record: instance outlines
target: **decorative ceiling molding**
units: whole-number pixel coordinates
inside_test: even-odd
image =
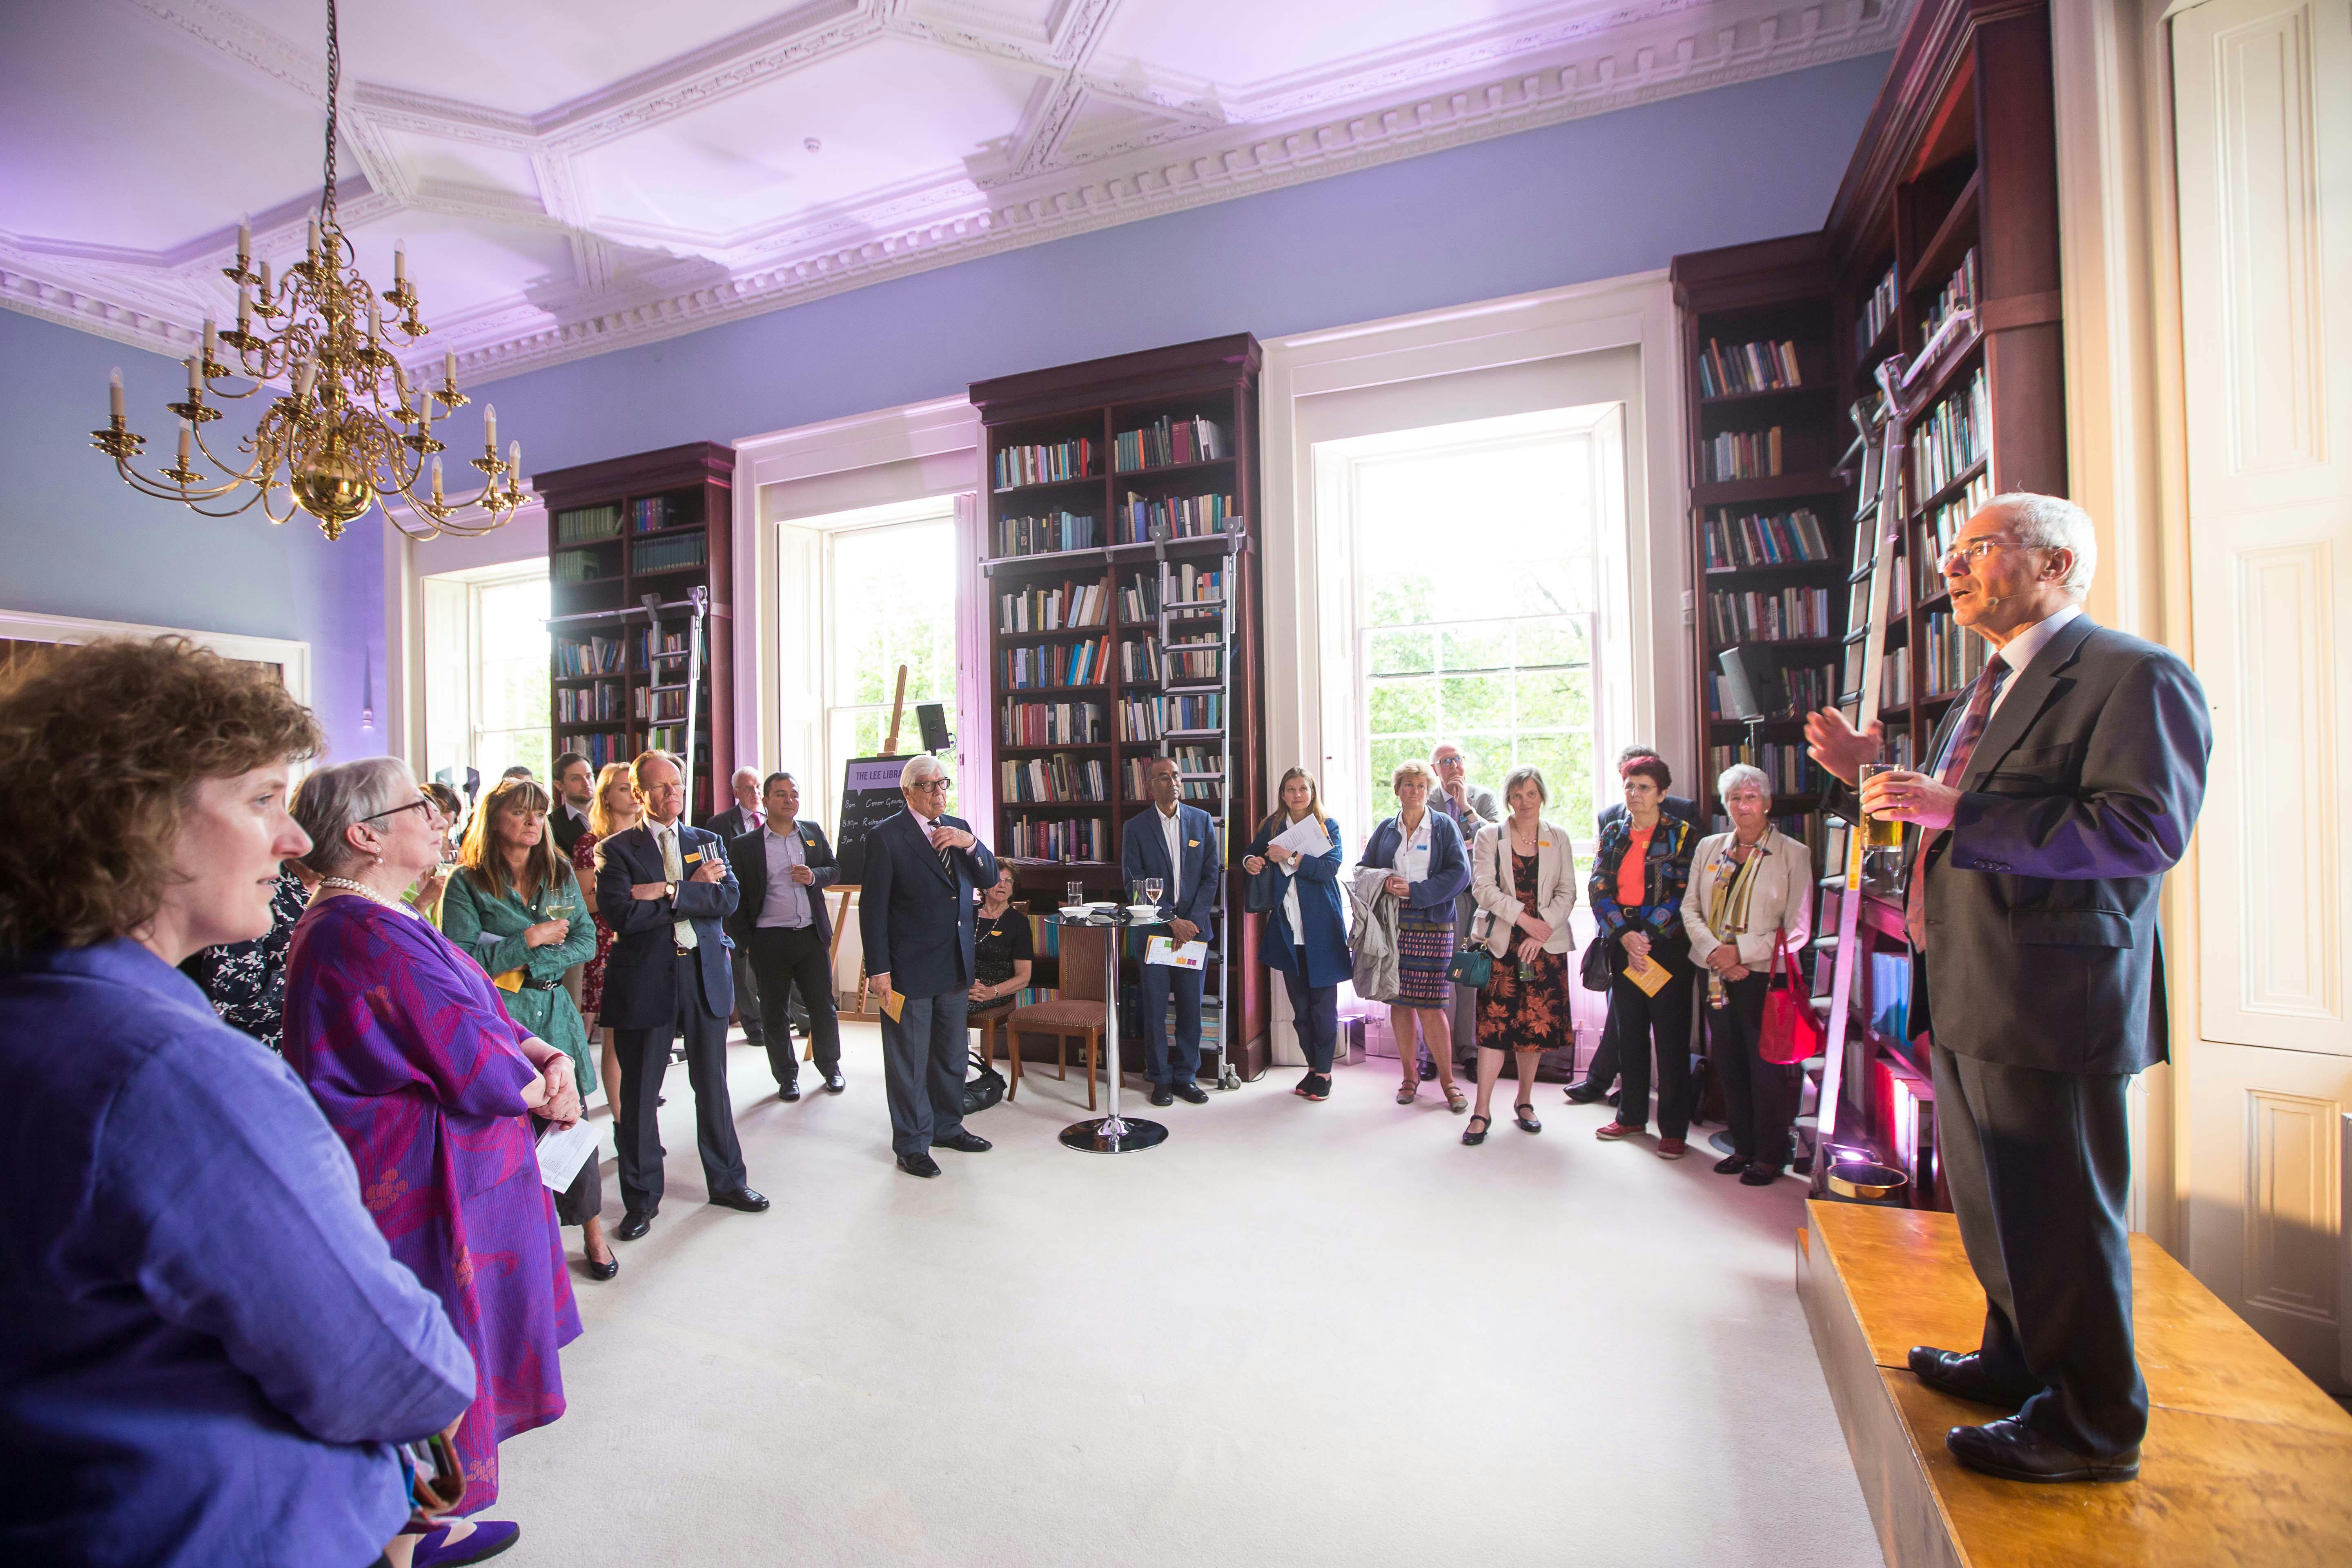
[[[536,116],[346,79],[342,122],[362,176],[342,181],[338,206],[353,231],[420,212],[499,234],[564,234],[571,271],[463,309],[433,310],[431,256],[413,253],[435,331],[429,357],[454,351],[468,384],[684,333],[923,270],[1533,128],[1893,48],[1916,0],[1530,0],[1509,26],[1490,21],[1279,76],[1218,100],[1211,86],[1163,71],[1154,80],[1108,79],[1095,64],[1122,7],[1156,0],[1063,0],[1036,35],[954,0],[814,0]],[[701,228],[604,216],[581,157],[788,77],[888,37],[1035,76],[1027,104],[984,149],[940,149],[937,166],[745,225],[715,212]],[[177,357],[186,354],[205,315],[234,310],[221,274],[235,230],[229,226],[156,253],[0,231],[0,305]],[[123,0],[140,16],[184,33],[257,80],[321,102],[324,61],[214,0]],[[474,149],[496,168],[527,168],[533,191],[478,184],[461,161],[453,180],[414,162],[433,145]],[[315,195],[300,194],[257,216],[257,249],[277,255],[297,247]]]

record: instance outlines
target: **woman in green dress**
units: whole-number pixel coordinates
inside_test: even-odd
[[[558,852],[545,826],[551,800],[542,787],[526,777],[502,781],[484,796],[470,824],[442,903],[443,934],[478,961],[490,975],[509,1015],[516,1023],[567,1053],[583,1098],[596,1084],[596,1066],[582,1019],[562,981],[567,970],[594,955],[596,934],[568,858]],[[587,1274],[599,1280],[612,1279],[619,1268],[603,1231],[600,1161],[592,1155],[570,1187],[555,1197],[555,1210],[561,1224],[583,1226]]]

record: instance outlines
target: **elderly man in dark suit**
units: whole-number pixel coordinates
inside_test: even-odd
[[[962,1126],[962,1093],[968,1058],[967,1011],[974,971],[974,893],[997,880],[996,860],[961,819],[944,814],[950,781],[937,758],[927,754],[908,761],[900,781],[907,809],[881,823],[868,837],[858,911],[869,989],[881,1004],[887,1094],[898,1168],[920,1178],[940,1174],[929,1150],[941,1147],[977,1154],[992,1145]]]
[[[839,879],[834,851],[820,826],[799,819],[800,797],[794,776],[780,771],[768,776],[762,795],[765,824],[730,841],[727,848],[740,886],[740,900],[728,925],[756,977],[764,1040],[782,1100],[798,1101],[797,1059],[786,1017],[788,1001],[795,994],[810,1023],[813,1058],[828,1094],[843,1092],[837,1016],[833,993],[831,921],[823,892]]]
[[[655,1110],[674,1037],[682,1037],[697,1105],[698,1145],[711,1202],[744,1212],[765,1211],[770,1201],[750,1187],[732,1119],[725,1060],[727,1019],[733,1004],[730,952],[720,922],[736,909],[740,890],[718,837],[680,821],[686,797],[681,771],[667,754],[647,751],[634,760],[631,783],[645,812],[640,825],[601,840],[596,847],[598,909],[615,936],[606,965],[602,1017],[613,1029],[623,1089],[616,1114],[616,1139],[625,1215],[616,1236],[632,1240],[646,1235],[664,1192],[663,1155]]]
[[[1177,945],[1213,936],[1222,865],[1214,822],[1204,810],[1181,803],[1178,763],[1164,756],[1150,762],[1147,777],[1154,804],[1125,824],[1121,868],[1129,889],[1147,878],[1161,882],[1160,912],[1170,921],[1164,934]],[[1168,1106],[1176,1097],[1199,1105],[1209,1098],[1197,1084],[1204,972],[1149,963],[1142,965],[1139,986],[1141,1032],[1154,1106]],[[1175,1003],[1176,1032],[1171,1049],[1166,1016],[1171,995]]]
[[[1619,1047],[1612,1011],[1583,1079],[1567,1087],[1566,1098],[1575,1103],[1591,1103],[1607,1097],[1620,1073]],[[1660,803],[1663,815],[1690,823],[1694,827],[1703,827],[1696,803],[1686,797],[1666,795]],[[1622,780],[1627,768],[1638,761],[1663,761],[1655,748],[1640,742],[1622,749],[1618,767]],[[1627,812],[1622,801],[1608,805],[1597,813],[1597,834],[1605,833],[1611,823]]]
[[[2015,1415],[1948,1431],[1946,1443],[1962,1465],[2000,1477],[2032,1481],[2121,1480],[2137,1476],[2148,1397],[2135,1361],[2126,1214],[2130,1175],[2126,1104],[2129,1078],[2168,1055],[2158,906],[2162,876],[2183,854],[2202,802],[2211,737],[2206,698],[2186,662],[2168,649],[2093,624],[2079,608],[2096,563],[2091,520],[2072,501],[2018,492],[1996,497],[1968,521],[1941,562],[1955,620],[1994,646],[1987,667],[1939,722],[1925,770],[1876,774],[1861,792],[1863,809],[1907,823],[1906,925],[1915,951],[1910,1020],[1930,1038],[1941,1157],[1969,1259],[1988,1298],[1981,1344],[1969,1352],[1915,1346],[1909,1366],[1928,1385]],[[1830,709],[1807,721],[1811,754],[1849,785],[1879,745]]]

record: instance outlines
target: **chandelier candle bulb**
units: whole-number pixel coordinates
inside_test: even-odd
[[[202,361],[207,366],[216,362],[216,326],[214,318],[208,315],[204,319],[202,337]]]
[[[306,252],[309,258],[314,262],[318,259],[320,252],[320,226],[318,221],[314,216],[308,222]]]
[[[436,456],[432,459],[431,479],[431,499],[436,506],[442,502],[443,488],[442,460]]]
[[[237,331],[249,337],[251,331],[251,300],[249,287],[240,289],[238,303]]]
[[[110,415],[112,421],[118,423],[123,421],[126,416],[125,396],[121,373],[119,367],[110,371]]]
[[[187,471],[190,467],[192,435],[193,426],[183,420],[179,430],[177,447],[177,468],[183,471]]]
[[[200,353],[190,357],[186,362],[188,373],[187,386],[192,398],[202,392],[204,384],[202,366],[203,359]]]
[[[237,270],[242,271],[250,271],[251,234],[249,217],[241,216],[238,224],[236,247]]]
[[[261,296],[266,309],[273,292],[271,263],[266,258],[260,263],[258,291]]]
[[[521,475],[520,451],[519,439],[509,442],[508,455],[509,486],[520,489]]]
[[[497,452],[496,427],[497,423],[494,405],[485,405],[486,454],[495,459]]]

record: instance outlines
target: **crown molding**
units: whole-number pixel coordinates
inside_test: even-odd
[[[812,0],[811,4],[580,100],[530,117],[367,84],[347,88],[342,118],[365,180],[345,182],[338,205],[352,226],[415,210],[572,237],[572,274],[436,321],[432,355],[454,351],[468,384],[647,343],[937,268],[1500,136],[1894,48],[1916,0],[1759,1],[1750,13],[1684,28],[1697,0],[1644,0],[1564,16],[1504,37],[1467,40],[1315,81],[1284,82],[1255,102],[1217,107],[1169,84],[1108,83],[1088,68],[1114,0],[1068,0],[1051,19],[1045,42],[985,32],[975,7],[913,16],[902,0]],[[722,236],[595,222],[574,160],[580,153],[884,36],[907,37],[1038,70],[1041,91],[1013,138],[965,170]],[[95,253],[0,232],[0,305],[179,358],[194,340],[203,315],[234,303],[217,275],[226,238],[153,254]],[[324,64],[210,0],[124,0],[282,81],[309,77],[313,98]],[[394,134],[461,142],[529,157],[539,195],[414,181],[403,167]],[[1072,152],[1067,133],[1081,110],[1102,100],[1147,117],[1125,142]],[[268,229],[300,231],[308,199],[273,210]]]

